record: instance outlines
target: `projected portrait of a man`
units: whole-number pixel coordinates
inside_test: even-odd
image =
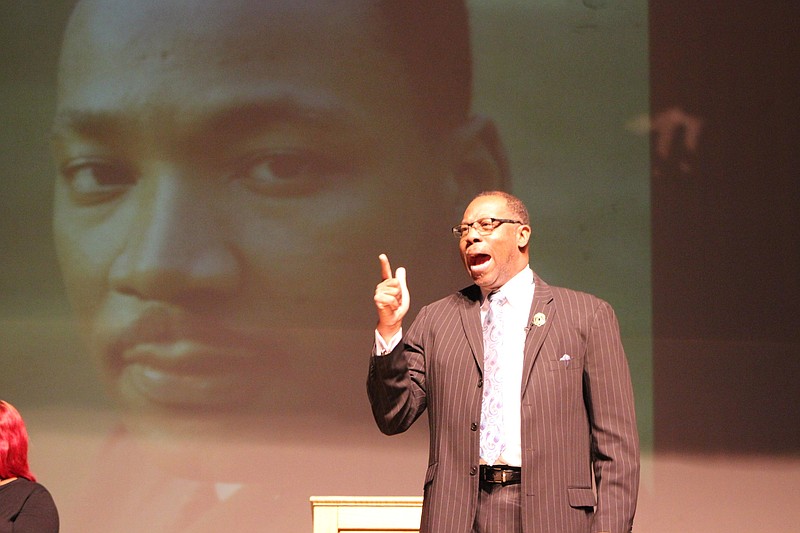
[[[468,196],[483,187],[503,186],[507,177],[505,157],[492,121],[470,115],[471,63],[466,7],[462,2],[224,2],[201,0],[174,3],[89,0],[77,4],[67,27],[60,61],[53,143],[57,169],[54,218],[55,242],[66,288],[88,348],[109,391],[126,412],[125,434],[183,476],[187,469],[207,470],[204,481],[240,483],[251,478],[255,461],[271,464],[263,450],[231,456],[223,451],[227,443],[324,440],[347,432],[364,415],[362,362],[352,351],[352,340],[373,325],[369,308],[354,303],[372,284],[374,257],[391,241],[394,255],[417,264],[421,294],[433,296],[447,290],[458,265],[446,232]],[[305,476],[325,474],[300,467]]]

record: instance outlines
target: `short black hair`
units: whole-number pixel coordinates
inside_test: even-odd
[[[525,225],[530,225],[530,220],[528,211],[523,201],[519,198],[507,192],[496,190],[494,191],[484,191],[475,196],[475,198],[494,196],[500,197],[504,199],[509,210]]]
[[[468,9],[465,0],[378,0],[377,4],[383,15],[389,52],[399,55],[414,88],[418,106],[422,115],[437,132],[460,126],[470,114],[472,93],[472,58]]]

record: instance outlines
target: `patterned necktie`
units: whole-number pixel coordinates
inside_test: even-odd
[[[505,296],[492,292],[488,297],[489,301],[489,309],[485,316],[483,324],[484,350],[484,367],[483,392],[480,433],[480,447],[481,457],[490,465],[494,464],[503,451],[504,446],[503,437],[503,404],[502,397],[503,377],[499,367],[499,360],[502,347],[502,317],[503,305],[506,301]]]

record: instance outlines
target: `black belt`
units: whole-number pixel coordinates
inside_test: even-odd
[[[480,478],[483,483],[505,485],[521,483],[521,467],[502,465],[480,465]]]

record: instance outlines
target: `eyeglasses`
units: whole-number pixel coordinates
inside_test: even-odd
[[[509,219],[489,218],[483,218],[470,223],[459,224],[452,227],[452,234],[458,239],[460,239],[469,232],[470,228],[475,228],[480,235],[490,235],[496,228],[505,223],[522,224],[521,221]]]

